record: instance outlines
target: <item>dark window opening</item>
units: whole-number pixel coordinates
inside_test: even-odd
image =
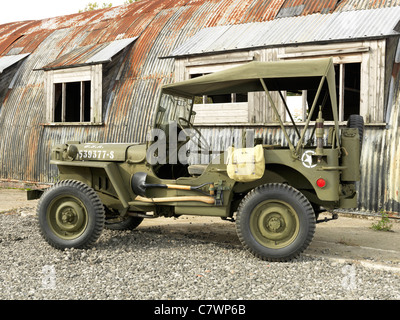
[[[54,122],[90,122],[91,92],[91,81],[84,81],[82,82],[60,83],[54,84]]]
[[[201,96],[195,97],[194,104],[210,104],[217,103],[215,104],[226,103],[231,103],[248,102],[248,94],[246,93],[231,93],[233,94],[213,95],[205,96]],[[205,75],[207,74],[191,74],[190,77],[192,79]]]
[[[84,84],[84,103],[83,107],[84,113],[83,111],[84,118],[83,122],[90,122],[91,120],[91,82],[89,81],[85,81]]]
[[[66,83],[66,95],[65,122],[80,122],[80,116],[81,110],[80,111],[81,90],[81,83],[77,82],[73,82],[75,83]]]
[[[62,84],[60,83],[54,85],[54,122],[62,122]]]
[[[347,121],[347,120],[351,114],[360,114],[360,101],[361,63],[347,63],[349,64],[335,65],[336,95],[338,111],[339,121]],[[329,121],[333,121],[333,114],[327,86],[325,84],[317,103],[317,107],[312,118],[314,121],[318,115],[318,110],[320,106],[323,106],[322,112],[324,120]],[[317,90],[308,90],[307,100],[309,107],[311,107]]]
[[[355,114],[360,114],[360,89],[361,69],[361,65],[362,64],[358,63],[345,64],[344,99],[343,120],[347,121],[350,115]]]
[[[324,88],[321,92],[319,97],[313,114],[311,120],[315,121],[317,119],[320,108],[321,108],[322,112],[322,116],[325,121],[334,121],[333,117],[332,106],[328,89],[326,84],[325,83]],[[308,109],[306,113],[308,117],[309,113],[309,112],[313,104],[314,100],[317,90],[309,90],[308,92],[307,101],[309,109]],[[337,107],[339,107],[339,104],[337,99]]]
[[[248,97],[247,93],[243,94],[239,93],[232,93],[234,94],[222,95],[217,95],[209,96],[210,100],[211,98],[211,103],[229,103],[244,102],[248,102]]]

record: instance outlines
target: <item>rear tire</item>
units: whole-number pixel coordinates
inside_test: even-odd
[[[37,211],[40,232],[44,239],[52,246],[58,249],[73,248],[87,248],[93,245],[99,237],[104,227],[105,215],[103,206],[98,196],[94,190],[85,184],[81,182],[73,180],[65,180],[56,184],[45,192],[39,200]]]
[[[316,221],[314,212],[310,203],[304,195],[294,188],[284,184],[267,184],[256,188],[249,192],[242,201],[237,212],[236,228],[238,236],[244,247],[257,257],[269,261],[288,261],[293,259],[305,250],[311,242],[314,236]]]
[[[107,217],[107,215],[106,214],[105,226],[106,229],[113,230],[117,230],[121,231],[128,230],[133,230],[137,228],[141,223],[144,219],[144,218],[137,217],[131,216],[126,216],[122,218],[118,216],[114,217]],[[110,210],[106,209],[106,213]]]

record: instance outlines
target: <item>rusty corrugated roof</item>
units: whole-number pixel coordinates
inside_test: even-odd
[[[371,9],[384,8],[398,6],[400,5],[400,1],[398,0],[343,0],[338,2],[336,11],[351,11],[356,10]]]
[[[331,14],[317,14],[295,17],[282,18],[264,22],[258,22],[236,25],[220,26],[202,29],[184,44],[173,51],[169,57],[187,56],[257,48],[282,46],[333,41],[353,41],[382,38],[400,35],[394,28],[400,23],[400,6],[396,7],[342,12],[335,12]]]
[[[303,15],[307,15],[316,13],[320,13],[324,14],[328,13],[332,13],[335,9],[338,2],[337,0],[324,0],[318,1],[296,0],[286,0],[282,6],[276,18],[291,17]]]
[[[64,68],[80,66],[90,64],[97,64],[111,62],[113,57],[135,41],[139,37],[135,37],[121,40],[116,40],[112,42],[108,43],[97,44],[79,47],[64,55],[60,57],[54,61],[42,67],[42,69],[47,70]]]
[[[318,13],[329,13],[353,10],[400,6],[400,0],[387,1],[381,0],[345,0],[341,1],[333,0],[308,1],[302,0],[185,0],[178,1],[167,0],[142,0],[132,4],[99,10],[35,21],[18,22],[0,25],[0,55],[5,55],[11,47],[22,39],[40,43],[43,39],[42,35],[48,35],[51,31],[68,28],[72,28],[71,32],[65,40],[59,43],[60,47],[65,43],[72,41],[71,45],[64,48],[69,51],[71,46],[83,46],[111,42],[119,38],[131,38],[141,34],[157,15],[164,15],[171,11],[176,11],[178,7],[182,13],[187,12],[186,19],[181,21],[185,24],[195,22],[194,30],[206,27],[268,21],[284,17],[303,16]],[[62,51],[60,55],[67,53]]]

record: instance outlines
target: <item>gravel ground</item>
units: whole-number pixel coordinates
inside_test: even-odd
[[[222,300],[226,299],[267,300],[280,300],[305,299],[318,300],[375,299],[400,299],[400,269],[388,270],[379,270],[368,268],[358,263],[353,264],[305,254],[298,259],[288,263],[272,263],[259,260],[244,250],[236,240],[217,242],[207,239],[207,232],[202,236],[192,235],[190,229],[183,233],[163,233],[162,229],[156,226],[140,226],[136,230],[127,232],[105,230],[94,248],[87,250],[78,250],[74,249],[61,251],[51,248],[41,237],[37,229],[36,218],[29,210],[20,209],[7,214],[0,214],[0,300],[10,300],[78,299],[83,300],[105,299],[164,300]]]

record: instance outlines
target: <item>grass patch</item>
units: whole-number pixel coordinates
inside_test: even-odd
[[[370,228],[377,231],[384,231],[388,232],[392,231],[393,223],[391,223],[390,219],[388,214],[382,210],[381,211],[381,219],[375,223],[374,222]]]

